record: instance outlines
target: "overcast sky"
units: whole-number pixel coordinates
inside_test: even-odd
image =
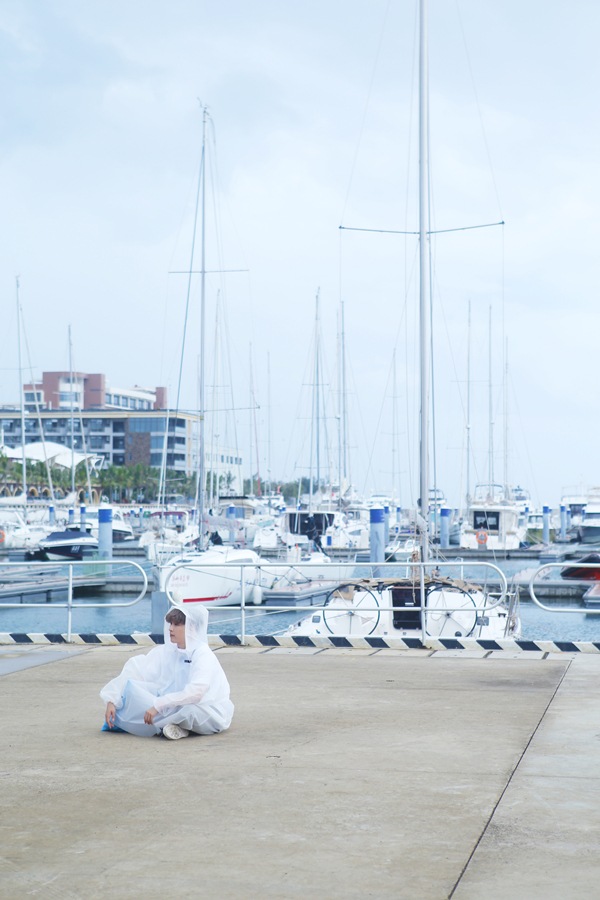
[[[105,374],[114,386],[167,384],[172,403],[176,397],[185,303],[186,278],[168,273],[188,267],[201,139],[200,101],[208,103],[216,137],[207,184],[207,267],[250,270],[207,279],[207,399],[212,398],[215,301],[219,288],[229,326],[220,328],[223,348],[229,347],[237,421],[223,413],[218,430],[231,444],[235,430],[244,459],[249,453],[249,355],[252,343],[261,475],[267,467],[268,357],[271,376],[271,469],[273,478],[292,479],[309,466],[310,366],[315,294],[320,289],[329,437],[335,430],[336,319],[341,295],[345,301],[352,479],[359,492],[391,489],[394,466],[404,506],[416,499],[416,321],[415,238],[339,231],[339,225],[410,230],[417,226],[415,0],[306,0],[301,4],[227,2],[9,2],[0,7],[0,138],[2,198],[0,221],[0,295],[3,313],[0,400],[16,402],[18,390],[14,281],[18,274],[34,373],[68,367],[67,327],[72,324],[76,368]],[[492,381],[495,477],[503,472],[503,341],[509,340],[508,480],[531,489],[535,503],[558,504],[563,485],[600,483],[597,438],[598,251],[600,198],[597,39],[600,9],[590,2],[430,0],[432,216],[438,229],[506,220],[502,227],[439,236],[435,240],[434,348],[437,482],[455,506],[465,485],[465,422],[468,301],[472,306],[472,482],[488,479],[488,315],[492,305]],[[193,283],[180,406],[196,407],[199,342],[198,278]],[[220,365],[218,406],[232,406],[228,365]],[[393,425],[391,364],[396,350],[397,422]],[[328,452],[322,448],[322,473],[328,473]],[[220,224],[218,253],[214,209]]]

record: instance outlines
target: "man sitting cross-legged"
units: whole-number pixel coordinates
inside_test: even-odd
[[[165,619],[165,644],[152,649],[147,655],[134,656],[127,661],[121,674],[106,685],[99,694],[106,704],[104,731],[119,730],[142,736],[163,735],[172,740],[188,737],[190,731],[200,734],[212,734],[228,729],[235,708],[229,698],[230,690],[226,676],[217,658],[207,643],[208,612],[198,602],[191,602],[170,608]]]

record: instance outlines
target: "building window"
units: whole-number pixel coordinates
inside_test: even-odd
[[[129,431],[132,432],[144,433],[149,432],[160,433],[164,434],[165,428],[165,419],[161,417],[149,417],[147,418],[140,418],[130,419],[129,424]]]
[[[105,398],[106,405],[107,404],[112,404],[112,396],[110,393],[106,393]]]
[[[60,391],[59,396],[60,402],[79,402],[79,393],[74,391],[73,392],[67,391]]]

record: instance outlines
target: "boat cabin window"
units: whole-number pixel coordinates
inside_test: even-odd
[[[307,535],[309,530],[308,520],[310,515],[306,512],[300,512],[298,513],[292,513],[288,514],[289,529],[290,533],[294,534]],[[334,518],[334,513],[315,512],[313,515],[314,522],[319,535],[323,535],[329,525],[333,524]]]
[[[405,587],[395,587],[391,588],[393,612],[393,627],[397,629],[419,629],[421,626],[420,609],[420,589],[416,586],[407,586]]]
[[[477,530],[481,529],[486,530],[491,533],[499,531],[499,520],[500,514],[498,511],[478,510],[473,510],[473,528]]]

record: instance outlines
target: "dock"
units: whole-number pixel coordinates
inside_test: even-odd
[[[0,863],[0,892],[4,900],[33,896],[71,900],[101,900],[117,896],[148,900],[203,895],[220,900],[362,900],[367,896],[383,900],[567,900],[597,896],[600,744],[597,738],[600,701],[600,655],[492,652],[225,648],[216,652],[231,684],[236,710],[231,728],[223,734],[178,741],[102,733],[103,707],[97,693],[138,647],[61,648],[2,648],[0,766],[3,836]]]
[[[0,563],[0,609],[3,603],[29,603],[34,602],[47,603],[57,600],[66,600],[68,592],[68,575],[56,568],[46,569],[42,566],[17,568],[2,568]],[[140,593],[143,583],[142,575],[96,574],[73,574],[72,583],[74,596],[80,595],[83,590],[95,590],[100,593],[104,592],[119,593]],[[152,585],[152,577],[149,576],[149,590]],[[100,563],[98,569],[103,568]]]

